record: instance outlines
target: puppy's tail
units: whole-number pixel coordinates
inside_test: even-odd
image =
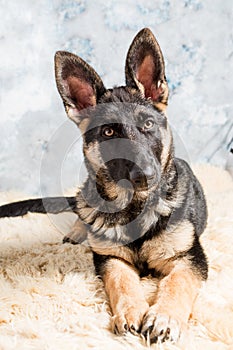
[[[28,212],[35,213],[50,213],[57,214],[63,212],[75,212],[76,204],[76,197],[48,197],[44,198],[31,199],[15,202],[0,206],[0,218],[6,217],[10,217],[25,216]]]

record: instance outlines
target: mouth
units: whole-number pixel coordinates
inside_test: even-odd
[[[96,176],[97,187],[101,190],[98,192],[104,192],[113,200],[120,196],[121,197],[124,193],[126,196],[136,194],[145,195],[157,186],[158,178],[157,174],[151,170],[149,174],[147,169],[142,169],[134,167],[131,171],[126,168],[118,166],[118,167],[114,166],[114,168],[110,169],[104,168],[100,168]]]

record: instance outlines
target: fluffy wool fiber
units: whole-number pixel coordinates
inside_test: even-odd
[[[80,349],[147,349],[141,338],[129,334],[122,338],[111,333],[111,315],[107,298],[104,291],[102,283],[95,275],[92,260],[92,255],[87,245],[80,245],[62,244],[62,237],[69,229],[76,218],[71,214],[49,215],[31,214],[21,218],[5,218],[0,221],[0,349],[8,350],[12,349],[23,350],[29,349],[52,350],[67,349],[71,350]],[[208,165],[195,167],[195,172],[203,185],[207,197],[209,212],[208,226],[201,238],[202,243],[207,254],[210,268],[208,281],[203,286],[195,302],[189,324],[189,329],[183,335],[177,345],[169,343],[153,345],[151,347],[156,349],[184,349],[189,350],[200,349],[233,349],[233,236],[232,231],[233,185],[231,177],[227,172]],[[8,193],[1,193],[1,204],[26,197],[25,196]]]

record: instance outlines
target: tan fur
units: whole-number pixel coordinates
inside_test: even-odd
[[[78,122],[79,120],[79,112],[77,108],[68,106],[67,104],[65,107],[65,109],[67,114],[69,118],[75,122]]]
[[[108,255],[119,258],[133,265],[134,263],[134,254],[132,250],[125,246],[115,244],[115,245],[110,241],[103,241],[105,242],[100,241],[92,235],[88,238],[88,239],[93,251],[94,251],[99,254],[104,255]]]
[[[71,231],[66,235],[66,241],[67,239],[70,241],[74,242],[78,242],[79,243],[85,241],[87,237],[87,230],[86,225],[84,225],[82,221],[79,219],[77,219],[74,224]]]
[[[157,297],[156,294],[156,287],[151,289],[149,299],[144,294],[143,289],[140,289],[140,281],[138,272],[134,267],[136,257],[130,249],[124,246],[112,246],[112,244],[105,242],[105,246],[98,246],[98,241],[93,236],[90,242],[93,250],[99,254],[110,255],[117,258],[108,261],[105,266],[104,280],[106,292],[109,296],[111,308],[114,316],[113,321],[117,332],[122,333],[130,329],[132,323],[135,330],[139,325],[146,310],[149,302],[151,306],[145,318],[147,320],[144,326],[151,322],[159,321],[156,330],[161,325],[167,324],[168,328],[171,323],[175,338],[178,337],[180,330],[180,325],[186,323],[189,317],[192,305],[196,296],[201,282],[199,276],[194,274],[191,269],[187,258],[179,258],[179,253],[187,250],[192,246],[193,240],[193,225],[187,221],[183,221],[178,227],[172,227],[161,235],[143,244],[138,257],[139,260],[147,262],[149,269],[154,269],[163,273],[165,276],[160,282]]]
[[[92,222],[93,220],[94,215],[95,213],[95,209],[90,207],[85,207],[80,209],[79,210],[79,214],[81,219],[85,219],[85,222],[88,223]]]
[[[161,171],[163,172],[167,163],[169,156],[169,154],[172,142],[172,134],[169,126],[168,125],[166,130],[163,130],[163,128],[160,129],[161,138],[163,146],[161,156]]]
[[[175,264],[175,266],[169,275],[162,279],[159,285],[158,293],[155,299],[155,304],[152,306],[154,313],[168,315],[172,318],[176,319],[181,323],[187,323],[190,315],[192,306],[201,285],[200,279],[193,272],[188,266],[188,262],[182,261]]]
[[[156,208],[156,209],[159,214],[163,216],[169,216],[167,215],[171,214],[172,208],[170,202],[165,200],[161,198],[160,197]]]
[[[102,168],[106,168],[106,167],[102,158],[99,151],[99,142],[95,141],[96,142],[89,143],[87,148],[84,145],[84,154],[85,156],[89,161],[92,165],[93,169],[98,173],[99,169]]]
[[[144,294],[149,305],[150,306],[154,304],[155,297],[158,287],[158,280],[151,276],[148,276],[141,278],[141,285],[143,289]]]
[[[109,197],[110,198],[112,199],[110,200],[115,200],[118,196],[118,190],[117,192],[118,187],[114,181],[110,181],[105,183],[105,189],[106,193]]]
[[[165,103],[161,102],[160,102],[158,103],[154,103],[155,106],[159,111],[164,112],[165,112],[167,108],[167,104],[164,102]]]
[[[173,261],[176,256],[181,252],[187,251],[192,245],[194,237],[194,229],[192,224],[187,221],[183,221],[179,226],[170,228],[157,237],[155,237],[151,240],[145,241],[141,249],[140,255],[141,259],[146,260],[148,263],[149,268],[158,270],[159,271],[166,275],[170,271],[173,266]]]
[[[182,331],[187,328],[187,322],[190,316],[193,304],[201,284],[201,282],[198,276],[193,274],[192,270],[189,266],[188,260],[180,260],[175,263],[173,268],[170,273],[166,277],[162,279],[158,287],[158,292],[154,299],[153,305],[149,309],[145,316],[142,331],[145,334],[150,328],[150,335],[148,341],[155,339],[161,341],[167,340],[168,339],[172,341],[177,341]]]
[[[79,126],[79,128],[82,134],[86,134],[85,133],[87,130],[90,123],[90,119],[88,118],[84,118],[80,121]]]
[[[180,332],[180,330],[187,322],[190,315],[192,306],[201,285],[200,278],[194,274],[189,266],[189,262],[185,259],[181,259],[178,261],[174,261],[167,276],[162,279],[159,284],[157,294],[156,291],[156,284],[152,285],[152,288],[146,288],[146,279],[143,280],[144,288],[143,289],[137,272],[132,265],[120,259],[111,259],[105,266],[104,282],[106,291],[109,297],[111,307],[113,315],[113,325],[116,327],[115,331],[119,333],[124,333],[133,326],[133,331],[138,328],[143,318],[147,321],[143,326],[156,322],[169,322],[175,325],[173,328],[174,332]],[[118,249],[118,253],[123,259],[126,252],[123,247]],[[148,298],[146,294],[150,294]],[[151,305],[149,309],[147,305]]]
[[[130,266],[118,259],[111,259],[105,267],[106,271],[104,277],[105,289],[108,295],[113,315],[113,323],[116,328],[116,332],[123,333],[130,329],[136,331],[140,326],[144,315],[148,309],[149,306],[145,299],[143,291],[140,285],[140,280],[138,275],[132,266]],[[131,328],[133,325],[134,329]]]
[[[126,246],[114,244],[109,240],[99,241],[98,238],[92,235],[88,238],[93,250],[99,254],[115,256],[120,258],[133,265],[138,258],[142,261],[147,261],[149,269],[154,269],[166,275],[170,272],[174,265],[174,260],[180,255],[178,254],[191,248],[194,239],[193,232],[193,225],[187,221],[185,221],[177,227],[171,227],[170,230],[165,232],[157,237],[155,237],[151,240],[145,241],[140,251],[139,257],[134,256],[133,251]]]

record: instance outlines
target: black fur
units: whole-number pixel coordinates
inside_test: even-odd
[[[10,217],[25,216],[28,212],[35,213],[51,213],[56,214],[67,211],[75,211],[76,207],[76,197],[49,197],[47,198],[39,198],[26,200],[8,204],[0,206],[0,218],[6,217]]]

